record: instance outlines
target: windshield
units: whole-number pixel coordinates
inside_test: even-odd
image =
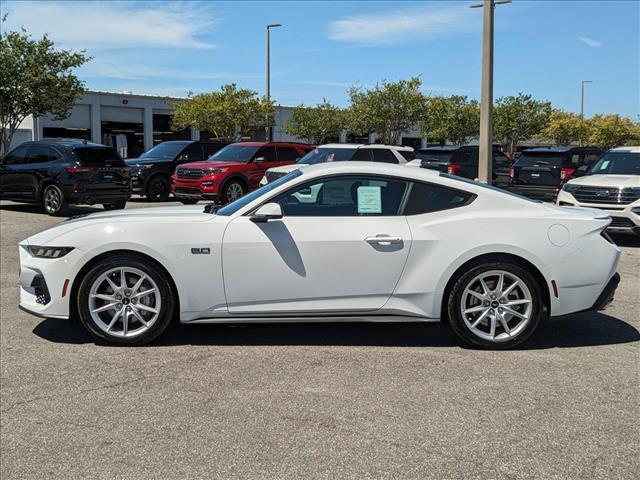
[[[189,142],[164,142],[155,146],[149,150],[143,153],[139,158],[167,157],[174,157],[178,155],[182,150]]]
[[[443,162],[450,162],[454,152],[448,151],[419,151],[416,156],[419,159],[424,161]]]
[[[317,148],[309,152],[298,161],[298,163],[310,165],[334,161],[347,161],[352,158],[357,149],[336,148]]]
[[[228,161],[246,163],[250,162],[260,147],[254,146],[228,145],[209,157],[209,160]]]
[[[298,169],[282,177],[259,188],[235,201],[216,211],[208,212],[223,216],[230,216],[257,198],[287,182],[303,174],[302,171]],[[205,212],[207,212],[207,207],[205,207]]]
[[[558,167],[562,167],[565,163],[569,164],[567,157],[556,154],[546,154],[528,153],[524,152],[516,161],[515,166],[522,167],[541,165],[545,166],[546,165]],[[579,158],[578,154],[575,158]]]
[[[591,175],[611,174],[628,175],[640,175],[640,153],[626,152],[609,152],[604,155],[591,169],[588,174]]]

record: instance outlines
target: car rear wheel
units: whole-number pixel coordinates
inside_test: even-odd
[[[122,199],[124,200],[118,200],[118,201],[106,204],[103,204],[103,208],[106,210],[111,210],[124,209],[126,205],[126,199]]]
[[[237,180],[230,180],[225,186],[222,193],[221,198],[222,203],[226,204],[234,201],[242,197],[247,193],[247,189],[243,183]]]
[[[447,307],[450,323],[454,331],[467,343],[481,348],[506,349],[525,341],[537,328],[543,313],[543,300],[540,287],[533,275],[519,265],[506,262],[487,262],[471,269],[459,277],[451,290]]]
[[[85,276],[80,284],[77,305],[80,319],[89,332],[97,338],[106,342],[119,345],[138,345],[150,342],[164,331],[173,317],[175,303],[171,287],[165,273],[149,261],[141,260],[125,255],[121,255],[95,265]]]
[[[43,190],[42,197],[42,202],[45,212],[52,216],[58,216],[64,214],[67,208],[67,203],[64,197],[64,195],[60,188],[55,185],[49,185]]]
[[[170,194],[170,183],[169,179],[161,175],[156,175],[148,180],[145,191],[146,198],[152,202],[157,202],[168,201]]]

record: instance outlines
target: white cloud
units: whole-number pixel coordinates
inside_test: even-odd
[[[215,21],[214,18],[206,14],[206,6],[183,3],[176,4],[147,2],[7,2],[5,10],[9,14],[7,23],[10,28],[23,26],[31,33],[37,36],[48,33],[55,42],[63,47],[93,51],[110,49],[125,49],[145,47],[207,49],[216,46],[198,39]]]
[[[382,13],[355,15],[333,21],[329,23],[327,32],[330,39],[364,46],[385,45],[414,41],[417,37],[432,37],[472,30],[481,24],[481,20],[467,5],[460,2],[454,2],[455,6],[440,7],[414,8]]]
[[[578,37],[578,40],[584,43],[588,46],[592,48],[596,48],[600,47],[603,43],[604,42],[596,40],[586,37]]]

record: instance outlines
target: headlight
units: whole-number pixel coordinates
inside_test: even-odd
[[[226,168],[212,168],[208,170],[209,174],[213,174],[222,173],[229,169]]]
[[[569,183],[565,183],[561,189],[569,193],[573,193],[577,191],[579,187],[579,185]]]
[[[29,245],[24,247],[30,254],[32,256],[38,258],[60,258],[66,255],[75,248],[73,247],[53,247],[35,246]]]

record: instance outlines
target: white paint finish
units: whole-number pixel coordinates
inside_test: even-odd
[[[340,319],[355,313],[362,318],[379,319],[379,315],[409,316],[424,320],[439,318],[445,288],[453,273],[470,260],[484,254],[515,255],[531,263],[544,276],[548,290],[552,279],[557,281],[560,293],[557,299],[551,295],[551,315],[561,315],[590,308],[616,269],[619,250],[599,235],[611,218],[600,210],[561,207],[533,202],[471,183],[445,177],[431,170],[368,162],[341,162],[304,167],[301,175],[252,200],[229,217],[204,214],[201,205],[104,212],[65,222],[26,240],[32,245],[76,247],[67,257],[55,260],[36,259],[21,251],[21,268],[38,268],[51,283],[52,302],[45,307],[37,306],[33,309],[42,315],[68,316],[69,298],[59,298],[63,278],[74,279],[81,267],[97,255],[123,249],[147,255],[161,263],[177,285],[183,323],[206,318],[223,319],[243,315],[272,321],[274,316],[305,312]],[[344,174],[374,174],[439,184],[468,191],[478,196],[471,204],[455,209],[407,217],[289,217],[256,225],[247,215],[288,188],[315,178]],[[381,252],[364,239],[380,234],[403,237],[402,249]],[[547,234],[552,225],[563,225],[570,233],[569,243],[560,248],[551,244]],[[34,307],[29,291],[20,293],[23,306]],[[190,248],[210,248],[210,255],[193,255]]]
[[[250,314],[282,312],[287,313],[358,312],[380,309],[390,296],[403,270],[411,243],[409,228],[404,217],[290,217],[264,223],[256,223],[244,216],[233,220],[226,230],[223,245],[223,265],[225,288],[230,313]],[[369,238],[381,235],[403,238],[401,242],[385,245],[384,237],[379,244]]]
[[[556,224],[549,227],[548,234],[549,241],[554,245],[558,247],[563,247],[569,242],[570,238],[570,233],[568,229],[562,225]]]

